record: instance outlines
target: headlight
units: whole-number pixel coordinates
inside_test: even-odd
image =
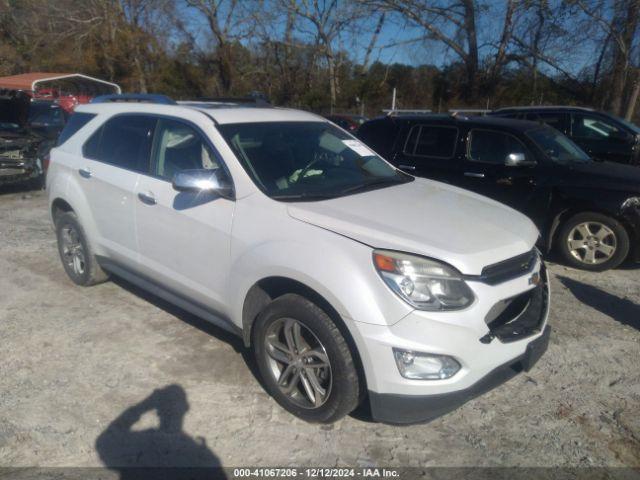
[[[452,267],[440,262],[412,255],[397,252],[382,250],[376,250],[373,254],[374,264],[377,270],[387,285],[404,300],[417,309],[433,311],[460,310],[472,304],[474,300],[474,295],[463,279],[460,273]]]

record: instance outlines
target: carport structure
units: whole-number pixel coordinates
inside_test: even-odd
[[[121,88],[117,84],[78,73],[33,72],[23,74],[0,77],[0,89],[5,90],[16,90],[29,93],[35,97],[46,97],[55,96],[54,91],[59,96],[72,95],[93,97],[97,95],[108,94],[121,93]]]

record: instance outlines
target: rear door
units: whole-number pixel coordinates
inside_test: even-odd
[[[153,143],[152,161],[150,174],[140,176],[135,196],[136,228],[140,251],[141,268],[146,275],[178,294],[208,309],[223,313],[226,303],[223,296],[228,278],[230,258],[230,236],[235,202],[212,194],[179,192],[172,188],[172,179],[178,171],[190,169],[212,169],[225,168],[220,156],[213,146],[196,125],[176,118],[163,117],[159,119]]]
[[[458,154],[458,146],[460,135],[459,129],[454,125],[438,125],[426,124],[411,124],[401,145],[397,146],[398,150],[394,163],[401,169],[415,175],[449,183],[455,183],[458,179],[461,167],[460,158]]]
[[[95,221],[99,236],[97,240],[113,260],[131,266],[137,265],[138,249],[135,232],[134,203],[136,187],[140,172],[148,172],[152,138],[156,120],[145,115],[125,114],[116,116],[106,121],[83,145],[83,159],[77,174],[90,205]]]

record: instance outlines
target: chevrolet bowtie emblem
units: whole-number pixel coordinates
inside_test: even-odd
[[[534,273],[529,279],[529,284],[532,285],[536,285],[536,286],[540,284],[541,280],[539,273]]]

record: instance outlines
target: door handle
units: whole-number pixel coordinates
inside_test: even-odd
[[[485,174],[483,173],[469,172],[465,172],[464,175],[468,177],[479,178],[485,178]]]
[[[79,175],[84,178],[91,178],[92,175],[90,170],[88,169],[82,168],[78,170]]]
[[[403,170],[416,170],[416,167],[411,165],[403,165],[401,164],[397,167]]]
[[[148,205],[155,205],[156,201],[155,197],[152,192],[148,191],[150,192],[139,192],[138,194],[138,198],[144,203]]]

